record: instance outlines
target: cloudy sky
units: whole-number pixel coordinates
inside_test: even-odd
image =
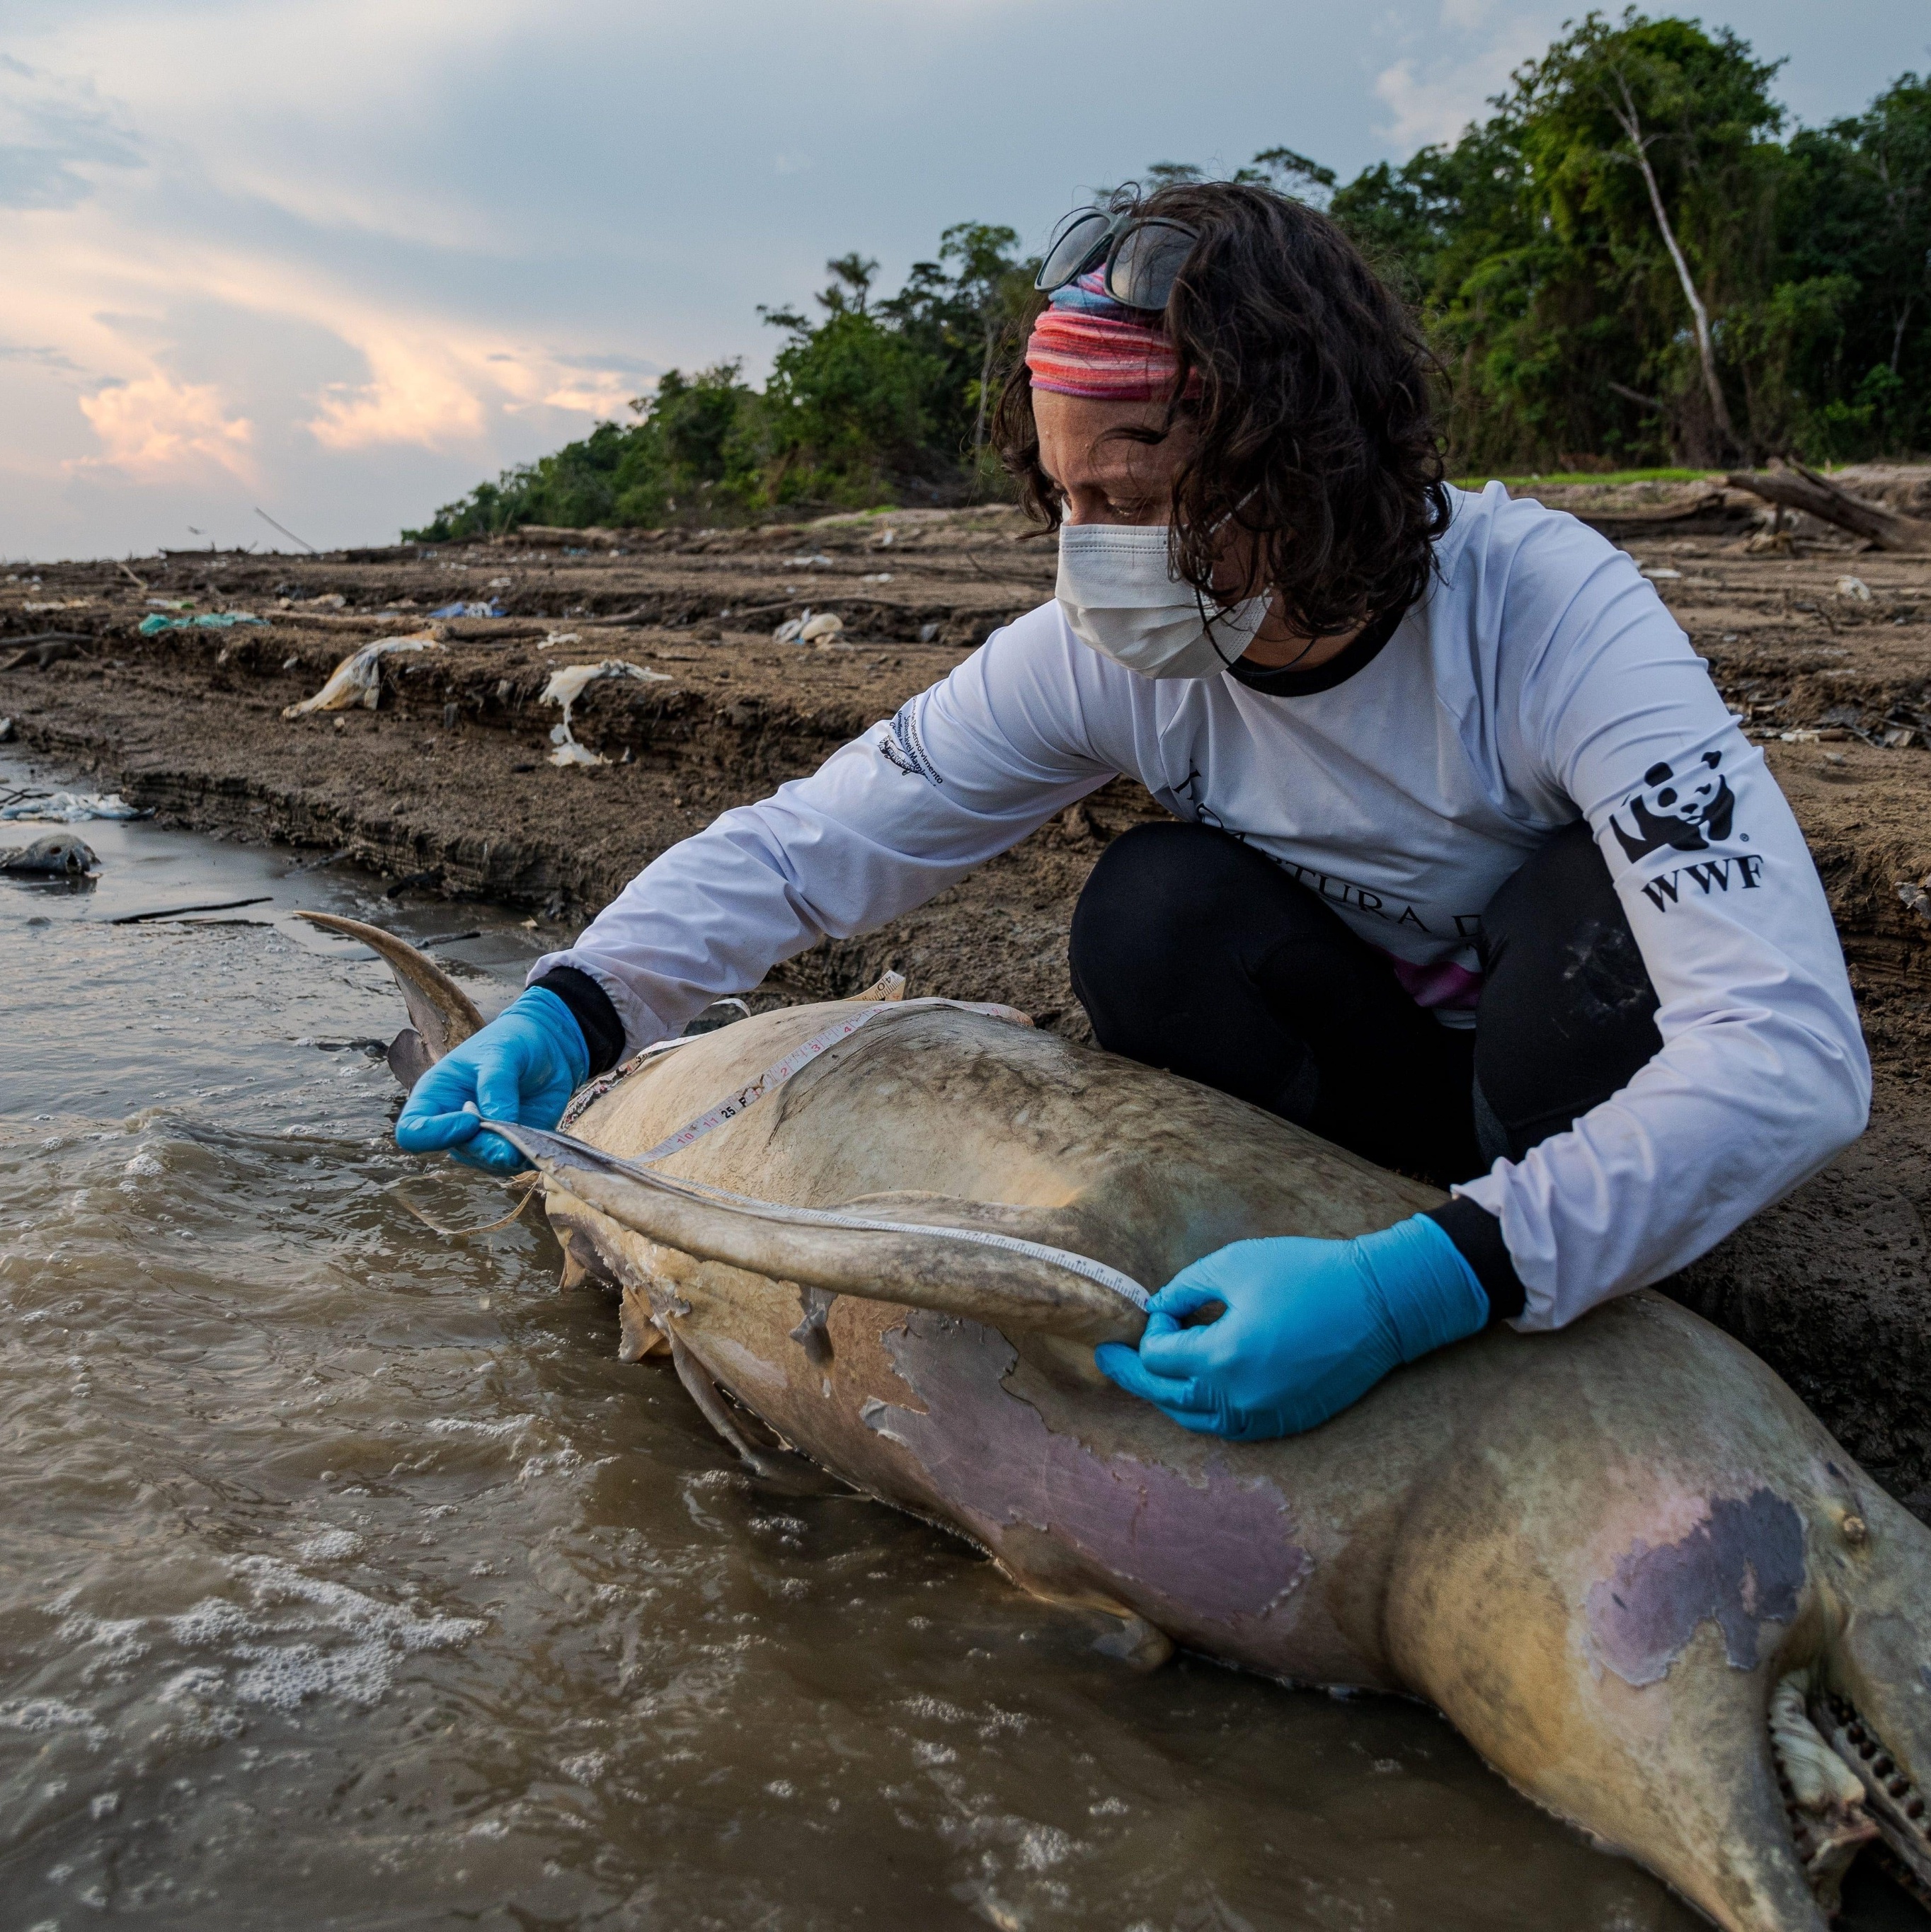
[[[276,542],[257,506],[316,544],[388,539],[481,478],[581,434],[666,368],[740,355],[755,373],[773,346],[756,304],[801,302],[821,283],[824,258],[855,247],[881,260],[887,286],[955,220],[1006,220],[1035,244],[1082,189],[1164,158],[1232,166],[1284,142],[1347,172],[1454,134],[1577,7],[1536,0],[8,0],[0,34],[0,556],[115,554],[197,541]],[[1854,111],[1899,70],[1931,65],[1931,12],[1916,0],[1725,0],[1702,14],[1738,28],[1764,56],[1788,56],[1782,98],[1810,122]]]

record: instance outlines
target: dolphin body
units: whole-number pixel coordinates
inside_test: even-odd
[[[1431,1206],[1440,1196],[1222,1094],[1000,1018],[931,1002],[880,1016],[684,1149],[645,1166],[630,1158],[748,1087],[852,1004],[768,1012],[644,1058],[558,1136],[500,1127],[539,1170],[570,1280],[591,1277],[621,1290],[626,1355],[668,1348],[699,1404],[749,1460],[771,1471],[794,1451],[879,1498],[962,1532],[1026,1589],[1119,1616],[1122,1649],[1154,1658],[1171,1641],[1291,1683],[1408,1694],[1432,1702],[1519,1792],[1645,1865],[1729,1932],[1809,1932],[1827,1924],[1845,1868],[1869,1841],[1920,1899],[1931,1886],[1931,1533],[1878,1488],[1765,1364],[1710,1324],[1653,1293],[1626,1295],[1554,1336],[1492,1330],[1397,1371],[1351,1409],[1302,1436],[1242,1444],[1190,1434],[1098,1377],[1091,1343],[1142,1327],[1129,1298],[1035,1252],[1065,1250],[1149,1285],[1227,1241],[1256,1235],[1355,1235]],[[376,929],[326,922],[383,944],[432,1060],[472,1030],[471,1017],[434,996],[441,970]],[[921,1226],[1000,1235],[1014,1246],[919,1233]]]
[[[45,836],[26,847],[0,848],[0,874],[79,878],[99,868],[99,860],[90,847],[71,832]]]

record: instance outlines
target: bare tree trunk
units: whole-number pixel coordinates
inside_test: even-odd
[[[1620,382],[1611,380],[1605,385],[1614,393],[1646,409],[1660,411],[1665,407],[1662,399],[1646,394]]]
[[[1889,364],[1891,372],[1895,374],[1898,374],[1905,332],[1915,298],[1907,297],[1902,309],[1898,316],[1893,329],[1893,347]]]
[[[1725,456],[1741,448],[1740,442],[1731,419],[1717,371],[1707,309],[1697,288],[1671,223],[1647,152],[1650,140],[1642,134],[1641,122],[1626,81],[1619,72],[1616,78],[1623,104],[1609,102],[1610,111],[1629,141],[1645,184],[1659,230],[1690,308],[1704,381],[1717,430],[1725,442]]]
[[[1787,470],[1732,473],[1725,478],[1728,484],[1779,506],[1801,511],[1869,541],[1877,550],[1921,554],[1931,550],[1931,523],[1906,516],[1852,495],[1811,470],[1798,464]]]

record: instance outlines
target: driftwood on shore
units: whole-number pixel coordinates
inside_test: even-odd
[[[1751,525],[1753,514],[1720,488],[1710,487],[1684,502],[1657,507],[1598,507],[1559,506],[1615,543],[1665,536],[1730,534]]]
[[[1729,486],[1749,492],[1780,508],[1800,511],[1863,538],[1879,550],[1931,554],[1931,522],[1903,514],[1852,494],[1802,464],[1767,471],[1732,473],[1725,478]]]

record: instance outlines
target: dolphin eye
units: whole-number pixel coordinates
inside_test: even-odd
[[[1660,806],[1666,808],[1676,803],[1677,794],[1673,788],[1665,788],[1657,794],[1658,802]]]

